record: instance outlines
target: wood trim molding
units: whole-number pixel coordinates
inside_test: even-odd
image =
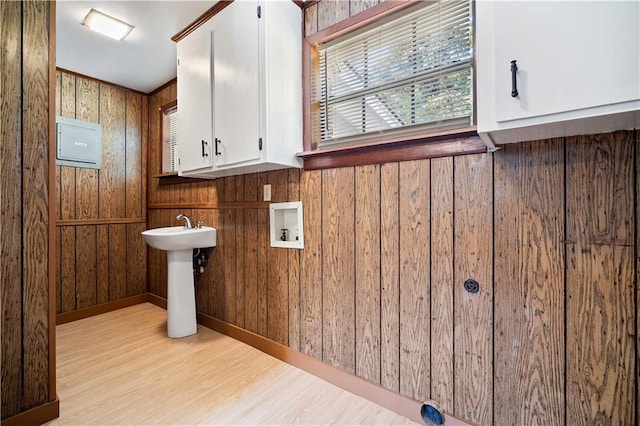
[[[57,269],[56,260],[57,256],[56,233],[56,210],[55,201],[57,196],[56,175],[56,133],[55,129],[56,111],[56,67],[55,63],[56,41],[56,10],[57,4],[52,0],[49,4],[49,48],[48,57],[49,61],[48,102],[49,109],[48,154],[48,264],[48,310],[49,380],[49,400],[57,398],[56,391],[56,336],[55,323],[57,296]],[[58,417],[59,407],[56,399],[55,418]]]
[[[302,3],[302,9],[305,9],[314,5],[315,4],[319,3],[321,0],[308,0],[298,1],[294,0],[294,3],[299,4],[297,3]]]
[[[421,424],[423,423],[420,413],[423,402],[404,396],[330,365],[319,360],[261,336],[203,313],[197,313],[198,323],[213,330],[226,335],[253,347],[288,364],[292,365],[331,383],[399,414]],[[445,423],[449,426],[467,426],[473,424],[447,414]],[[149,302],[166,310],[166,299],[153,294],[149,294]]]
[[[156,295],[152,293],[148,293],[148,302],[153,304],[163,309],[167,309],[167,301],[166,299]]]
[[[129,297],[110,302],[108,302],[93,306],[72,311],[59,314],[56,316],[55,321],[56,325],[59,325],[98,315],[128,307],[147,302],[150,300],[147,292],[139,295]]]
[[[150,97],[155,95],[161,91],[172,85],[177,83],[177,77],[175,77],[162,85],[151,92],[148,93],[148,97],[149,95]]]
[[[201,15],[194,21],[185,28],[170,38],[172,41],[177,42],[181,40],[201,26],[211,18],[217,14],[226,7],[234,1],[232,0],[219,0],[216,4],[206,11]]]
[[[312,45],[316,46],[320,43],[324,43],[375,22],[391,14],[416,4],[421,0],[386,0],[375,6],[369,8],[363,11],[310,35],[305,38]]]
[[[59,67],[57,67],[56,70],[78,77],[94,81],[102,84],[106,84],[116,88],[122,89],[132,93],[146,97],[147,93],[139,91],[123,86],[103,80],[73,71]]]
[[[335,150],[326,152],[320,151],[307,152],[299,154],[304,160],[304,170],[311,170],[356,166],[423,159],[483,153],[486,152],[486,146],[477,135],[464,133],[456,137],[445,137],[429,138],[413,141],[390,142],[383,145],[361,146],[340,150]]]
[[[40,425],[46,423],[59,417],[59,400],[56,395],[56,399],[13,416],[2,420],[2,426]]]
[[[146,223],[146,218],[107,218],[103,219],[82,219],[60,220],[55,221],[55,226],[78,226],[97,225],[120,224]]]
[[[221,202],[219,203],[151,203],[148,207],[149,210],[175,209],[248,209],[268,209],[270,202]]]

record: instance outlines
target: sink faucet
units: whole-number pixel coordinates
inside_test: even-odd
[[[185,215],[181,213],[175,217],[178,220],[183,220],[184,222],[184,229],[190,229],[192,228],[192,224],[188,216]]]

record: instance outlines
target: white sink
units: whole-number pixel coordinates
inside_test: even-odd
[[[182,226],[176,226],[174,227],[166,227],[147,230],[142,232],[142,236],[149,245],[157,249],[169,251],[174,250],[190,250],[198,248],[214,247],[216,243],[217,232],[215,228],[209,227],[194,228],[186,229]]]
[[[154,248],[167,251],[168,266],[167,271],[168,284],[167,291],[167,332],[169,337],[175,338],[188,336],[197,333],[194,280],[193,273],[193,249],[200,248],[214,247],[216,243],[217,232],[215,228],[207,227],[185,229],[181,226],[151,229],[142,232],[142,236],[149,245]]]

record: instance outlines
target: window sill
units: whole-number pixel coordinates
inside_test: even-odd
[[[476,126],[466,128],[443,132],[408,140],[378,142],[355,146],[345,146],[312,151],[306,151],[298,154],[304,161],[304,170],[310,170],[378,164],[393,162],[483,153],[488,149],[478,136]]]

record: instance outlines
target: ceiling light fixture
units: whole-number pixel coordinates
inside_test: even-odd
[[[92,30],[117,40],[123,40],[131,32],[134,27],[131,25],[125,22],[105,14],[92,8],[82,22],[83,25]]]

